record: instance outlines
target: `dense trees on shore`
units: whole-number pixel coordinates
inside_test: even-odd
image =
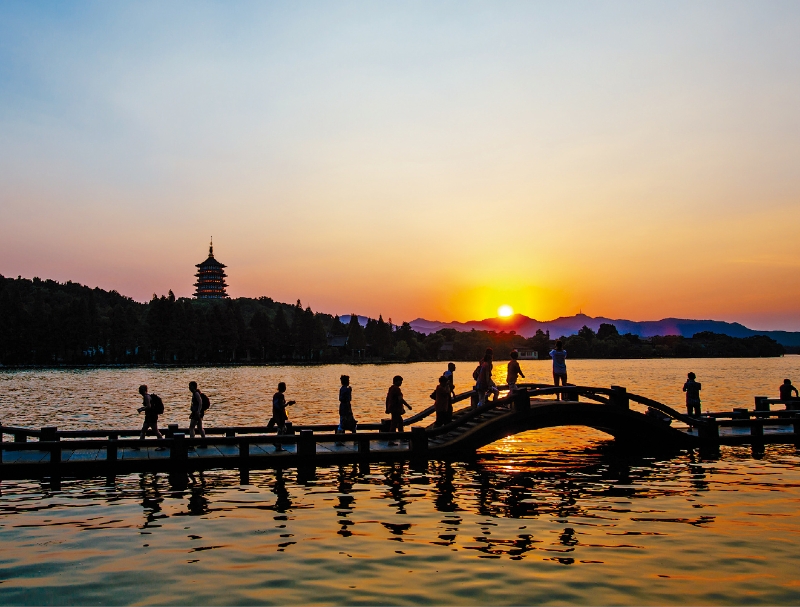
[[[496,359],[505,359],[513,348],[530,348],[546,359],[554,341],[542,331],[528,339],[513,333],[481,331],[461,332],[446,328],[428,336],[417,332],[406,323],[397,326],[382,319],[369,319],[363,328],[354,315],[346,325],[338,317],[314,312],[297,301],[294,305],[276,302],[269,298],[210,300],[176,299],[172,292],[143,304],[118,294],[69,282],[0,278],[0,365],[166,364],[370,361],[477,360],[488,346],[494,348]],[[780,356],[785,349],[768,337],[758,336],[741,339],[704,332],[689,338],[666,336],[643,340],[633,334],[619,335],[614,325],[602,325],[597,333],[587,327],[563,340],[571,358],[611,358]]]

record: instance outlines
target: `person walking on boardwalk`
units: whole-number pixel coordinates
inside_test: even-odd
[[[476,369],[477,377],[476,389],[478,396],[477,406],[482,406],[487,400],[489,393],[494,393],[496,398],[499,391],[496,388],[492,378],[493,362],[493,352],[492,348],[487,348],[482,361],[478,369]]]
[[[203,426],[203,421],[204,413],[207,408],[208,399],[198,388],[198,383],[192,380],[189,384],[189,390],[192,395],[191,401],[189,433],[190,438],[194,438],[197,430],[200,434],[204,439],[206,436]]]
[[[352,411],[352,388],[350,385],[350,377],[343,374],[340,378],[341,386],[339,392],[339,414],[340,420],[339,425],[336,431],[337,434],[344,434],[348,429],[355,433],[357,424]],[[336,443],[339,447],[345,445],[340,440]]]
[[[448,369],[444,372],[443,376],[447,378],[450,391],[451,397],[455,398],[454,373],[456,369],[456,365],[451,361],[448,365]]]
[[[288,419],[286,408],[291,405],[295,404],[295,400],[287,401],[285,395],[286,385],[283,381],[278,384],[277,392],[273,395],[272,404],[272,414],[274,423],[277,425],[277,434],[282,435],[286,434],[286,423]],[[283,451],[284,449],[280,443],[275,444],[276,451]]]
[[[413,408],[404,400],[401,388],[403,377],[398,375],[393,378],[393,383],[387,392],[386,403],[386,413],[391,415],[390,432],[394,432],[403,433],[403,415],[406,409],[410,410]],[[393,446],[398,444],[394,441],[390,441],[388,445]]]
[[[686,400],[687,414],[690,416],[694,415],[700,418],[701,414],[701,403],[700,396],[701,384],[697,382],[695,373],[689,372],[687,376],[687,380],[683,386],[683,390],[686,394]]]
[[[163,412],[163,403],[157,395],[148,393],[148,387],[142,384],[139,388],[139,393],[142,397],[142,406],[136,410],[140,413],[144,412],[145,416],[140,435],[140,440],[144,440],[148,429],[152,429],[158,439],[164,439],[158,428],[157,423],[159,414]]]
[[[551,350],[549,354],[553,361],[553,370],[554,386],[559,386],[559,380],[563,386],[567,386],[567,370],[566,365],[567,351],[563,349],[563,344],[561,340],[556,340],[555,349]],[[556,393],[556,400],[561,400],[563,393]]]
[[[439,382],[434,392],[435,398],[435,402],[436,420],[434,424],[435,427],[440,427],[449,423],[452,421],[452,404],[451,389],[449,381],[447,377],[443,375],[439,380]]]
[[[510,352],[511,359],[508,365],[507,372],[507,383],[509,392],[513,392],[517,390],[517,381],[518,377],[525,378],[524,374],[521,369],[518,360],[519,352],[515,349]]]
[[[798,408],[800,395],[797,389],[792,384],[791,380],[787,378],[781,385],[779,389],[780,400],[787,401],[799,401],[797,402],[786,403],[786,409],[793,409]],[[794,392],[794,398],[792,395]]]

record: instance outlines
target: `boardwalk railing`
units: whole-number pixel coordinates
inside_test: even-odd
[[[139,439],[140,429],[60,430],[53,426],[36,429],[0,425],[0,465],[8,471],[7,464],[80,467],[92,452],[96,465],[115,466],[125,460],[125,466],[166,464],[185,465],[189,460],[214,466],[235,464],[246,468],[254,457],[263,463],[265,456],[276,462],[305,462],[426,457],[432,444],[437,454],[444,454],[449,444],[456,453],[459,438],[472,433],[474,440],[462,442],[467,448],[475,443],[474,434],[482,432],[486,441],[496,440],[498,424],[506,435],[524,430],[546,421],[541,416],[568,406],[587,417],[585,424],[604,429],[603,416],[625,427],[653,431],[661,421],[679,421],[689,427],[690,431],[669,430],[674,434],[652,434],[683,443],[694,440],[700,445],[764,440],[764,427],[791,428],[791,433],[781,435],[784,442],[800,438],[800,410],[795,408],[800,402],[756,397],[754,410],[740,409],[692,417],[658,401],[629,392],[623,387],[558,386],[528,383],[518,385],[519,390],[475,406],[477,395],[473,389],[457,395],[452,402],[470,401],[470,405],[454,412],[452,421],[440,427],[414,425],[429,419],[436,411],[432,405],[404,420],[410,432],[388,433],[388,421],[358,424],[358,432],[344,435],[335,433],[337,424],[297,425],[291,434],[279,435],[270,432],[267,426],[235,426],[206,428],[207,437],[188,438],[188,430],[175,424],[167,425],[164,440]],[[720,428],[749,429],[748,435],[720,436]],[[632,409],[632,404],[641,405],[662,415],[648,417]],[[581,423],[580,419],[552,421],[548,423],[565,424]],[[785,410],[770,411],[771,405],[785,405]],[[278,444],[289,451],[273,450]],[[7,442],[4,437],[12,437],[14,442]],[[507,386],[497,386],[503,392]]]

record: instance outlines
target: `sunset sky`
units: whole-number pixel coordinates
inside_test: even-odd
[[[142,301],[171,289],[179,296],[192,295],[195,265],[205,259],[212,234],[217,258],[228,265],[231,296],[268,296],[332,313],[461,321],[495,316],[502,303],[542,321],[579,312],[641,321],[671,316],[739,321],[754,328],[800,330],[800,2],[236,2],[36,3],[0,2],[0,275],[75,281],[118,291]]]

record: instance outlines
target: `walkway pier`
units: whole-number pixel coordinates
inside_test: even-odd
[[[795,402],[756,396],[754,409],[739,408],[693,418],[654,400],[628,392],[624,387],[548,386],[540,384],[521,384],[519,391],[479,407],[466,406],[454,412],[452,423],[439,428],[424,423],[434,412],[433,406],[406,419],[409,432],[388,433],[388,422],[360,424],[357,434],[334,434],[336,425],[295,425],[292,434],[277,436],[264,426],[207,428],[207,438],[188,438],[188,430],[174,425],[168,426],[165,440],[139,439],[140,430],[60,430],[54,426],[35,429],[0,425],[0,479],[117,474],[144,471],[200,470],[214,468],[244,469],[275,468],[415,459],[456,459],[472,456],[477,449],[508,436],[531,430],[563,426],[588,426],[608,434],[625,447],[650,450],[674,450],[731,445],[779,443],[800,443],[800,410],[793,409]],[[478,397],[473,390],[457,396],[453,401],[473,403]]]

